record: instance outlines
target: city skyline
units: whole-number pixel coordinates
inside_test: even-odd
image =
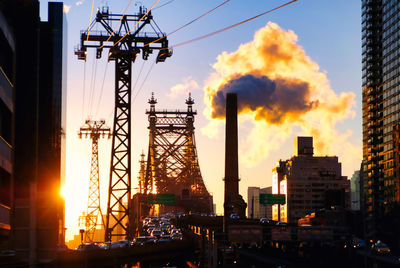
[[[133,185],[138,172],[138,162],[141,151],[147,151],[148,141],[147,119],[144,112],[148,107],[147,100],[153,90],[158,101],[157,108],[185,108],[184,101],[187,97],[187,92],[175,96],[171,93],[181,93],[180,83],[191,89],[196,102],[194,107],[199,113],[195,120],[196,136],[201,171],[207,188],[214,196],[214,200],[217,204],[217,212],[222,213],[224,132],[221,124],[216,128],[220,130],[217,137],[211,138],[203,133],[210,121],[202,114],[206,108],[203,89],[215,69],[209,66],[217,62],[216,57],[226,51],[230,53],[237,51],[240,45],[252,42],[254,33],[262,29],[271,29],[267,25],[268,21],[276,22],[282,33],[288,34],[291,29],[298,37],[298,41],[291,42],[301,46],[312,60],[318,64],[322,72],[327,72],[327,76],[336,94],[351,91],[355,92],[355,106],[351,106],[350,111],[355,112],[355,117],[338,124],[339,134],[350,130],[354,133],[349,137],[350,144],[354,144],[360,149],[358,161],[345,161],[339,156],[343,152],[325,152],[331,155],[338,155],[344,167],[344,175],[350,177],[355,169],[358,169],[361,158],[360,82],[361,74],[359,51],[362,49],[353,44],[349,53],[346,38],[352,38],[359,42],[360,31],[359,17],[354,14],[360,14],[360,3],[349,4],[341,0],[334,6],[330,3],[304,3],[300,1],[259,19],[203,41],[176,48],[173,55],[167,62],[155,66],[148,79],[134,101],[133,124]],[[90,161],[90,143],[78,140],[76,133],[86,118],[91,105],[93,115],[98,108],[98,118],[92,117],[93,121],[105,117],[107,126],[112,126],[110,114],[112,109],[113,89],[113,78],[110,72],[105,80],[102,104],[98,106],[101,78],[97,84],[92,105],[88,104],[87,95],[85,107],[86,112],[82,112],[82,98],[83,63],[78,61],[73,54],[73,47],[78,44],[79,32],[87,27],[90,15],[90,4],[88,0],[77,6],[78,1],[65,1],[65,4],[71,6],[67,14],[68,26],[68,79],[67,174],[66,187],[66,224],[68,229],[77,224],[78,217],[86,208]],[[195,31],[183,31],[169,37],[172,45],[201,35],[227,26],[285,3],[284,1],[274,1],[266,5],[256,3],[252,6],[232,2],[187,28]],[[241,159],[239,171],[242,179],[240,183],[240,192],[245,198],[248,186],[270,187],[273,166],[280,159],[289,158],[292,154],[292,141],[295,136],[308,134],[296,127],[282,142],[280,147],[271,151],[268,156],[262,156],[246,163]],[[178,12],[184,9],[186,2],[177,0],[153,12],[154,19],[163,31],[169,32],[199,15],[199,10],[205,11],[217,6],[213,1],[202,2],[198,10],[188,9],[187,19],[168,21],[166,13]],[[110,143],[101,141],[99,145],[100,149],[100,161],[102,204],[106,202],[106,192],[108,187]],[[350,32],[339,32],[330,19],[339,9],[357,18],[348,18],[354,25]],[[241,123],[239,130],[239,151],[244,152],[252,125],[246,120],[246,116],[239,116]],[[305,14],[320,22],[318,35],[307,32],[307,25],[297,22]],[[90,80],[94,51],[90,51],[86,65],[86,95],[89,94]],[[337,46],[329,47],[329,53],[322,48],[328,46],[328,36],[333,35],[328,29],[337,34]],[[145,64],[137,88],[141,85],[155,55]],[[127,5],[121,1],[110,7],[111,11],[122,12]],[[104,60],[97,64],[97,75],[102,76],[106,64]],[[133,65],[134,75],[140,72],[142,62],[138,61]],[[142,1],[145,6],[150,7],[153,3],[149,1]],[[133,4],[129,10],[133,13],[138,9]],[[263,134],[260,138],[272,138]],[[342,26],[348,21],[339,21]],[[41,7],[45,6],[45,1],[41,1]],[[325,25],[326,31],[320,30]],[[210,147],[215,151],[210,154]],[[110,65],[107,70],[113,70]],[[336,56],[334,61],[332,55]]]

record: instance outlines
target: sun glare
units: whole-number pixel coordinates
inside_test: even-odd
[[[61,186],[60,190],[60,194],[63,199],[65,200],[66,198],[66,186],[64,185],[65,186]]]

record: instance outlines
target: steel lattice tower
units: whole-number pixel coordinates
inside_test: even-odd
[[[105,122],[104,120],[97,121],[87,120],[85,122],[85,126],[81,127],[78,134],[79,138],[88,137],[92,140],[92,144],[91,165],[89,186],[88,201],[87,212],[84,217],[85,229],[85,236],[84,241],[88,243],[94,242],[94,236],[97,225],[98,220],[98,216],[100,215],[102,224],[104,227],[104,222],[101,210],[100,203],[100,191],[99,174],[98,151],[98,140],[105,137],[110,138],[111,134],[110,132],[110,128],[104,126]]]
[[[187,107],[187,111],[176,110],[172,111],[155,109],[156,100],[153,94],[149,102],[151,110],[145,111],[149,118],[149,143],[148,156],[144,186],[144,193],[174,193],[177,201],[176,205],[185,211],[202,212],[212,212],[212,197],[208,192],[202,178],[198,161],[194,132],[194,116],[198,113],[191,108],[194,102],[189,93],[189,97],[186,101]]]
[[[129,225],[129,205],[131,197],[131,75],[131,67],[137,56],[141,51],[143,60],[147,60],[154,49],[159,51],[156,62],[164,62],[166,58],[172,56],[172,51],[168,49],[168,40],[155,23],[151,14],[144,7],[140,7],[139,13],[134,15],[110,14],[106,8],[99,12],[88,30],[92,29],[97,23],[105,30],[93,32],[86,31],[82,32],[80,48],[75,53],[79,59],[86,60],[86,54],[87,48],[97,48],[96,57],[101,58],[103,48],[109,48],[108,59],[115,61],[115,105],[113,127],[112,148],[107,211],[105,241],[111,241],[113,237],[125,237],[131,240],[132,232]],[[114,30],[111,26],[112,21],[120,26]],[[145,31],[146,24],[149,31]]]

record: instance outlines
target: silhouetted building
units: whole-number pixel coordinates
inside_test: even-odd
[[[400,98],[400,75],[399,71],[400,63],[398,55],[400,51],[399,45],[398,18],[400,11],[400,2],[395,0],[362,0],[362,76],[363,144],[363,154],[364,168],[362,172],[364,200],[365,230],[368,237],[373,237],[377,229],[377,223],[394,205],[400,201],[399,146],[399,139],[398,128],[400,116],[398,102]]]
[[[14,112],[14,104],[13,99],[15,80],[15,72],[14,68],[15,56],[15,40],[12,28],[10,26],[6,20],[5,16],[0,9],[0,96],[0,250],[3,249],[9,248],[10,222],[11,192],[11,182],[13,165],[12,162],[13,142],[12,137],[12,120]]]
[[[64,181],[65,167],[65,136],[66,68],[66,24],[62,3],[49,3],[48,10],[48,22],[40,22],[39,11],[39,2],[35,0],[5,0],[0,2],[0,9],[12,31],[15,41],[15,53],[14,102],[15,108],[13,126],[14,133],[13,137],[14,153],[11,214],[12,246],[16,251],[18,257],[32,264],[47,262],[53,259],[56,254],[57,244],[64,244],[64,201],[61,196],[60,189]]]
[[[360,199],[361,195],[360,190],[360,171],[358,170],[356,171],[355,171],[352,177],[350,183],[351,187],[351,209],[354,210],[360,210]]]
[[[272,186],[264,188],[256,187],[248,187],[248,218],[256,218],[254,219],[265,218],[272,219],[272,205],[264,204],[260,204],[260,194],[272,194]]]
[[[295,151],[296,155],[285,161],[279,161],[279,165],[273,169],[272,184],[272,188],[273,194],[286,194],[286,205],[273,205],[273,219],[278,221],[295,223],[302,217],[317,210],[324,208],[339,207],[346,208],[350,208],[350,184],[346,176],[342,176],[341,171],[341,164],[336,156],[313,156],[313,142],[312,137],[297,137],[295,144],[297,144]]]

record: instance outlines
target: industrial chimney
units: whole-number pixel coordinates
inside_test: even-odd
[[[233,93],[228,93],[226,97],[226,126],[225,157],[225,172],[224,185],[225,189],[224,194],[224,230],[226,233],[226,224],[231,214],[237,214],[241,218],[245,218],[245,210],[247,206],[239,192],[238,151],[238,134],[237,111],[237,94]]]

